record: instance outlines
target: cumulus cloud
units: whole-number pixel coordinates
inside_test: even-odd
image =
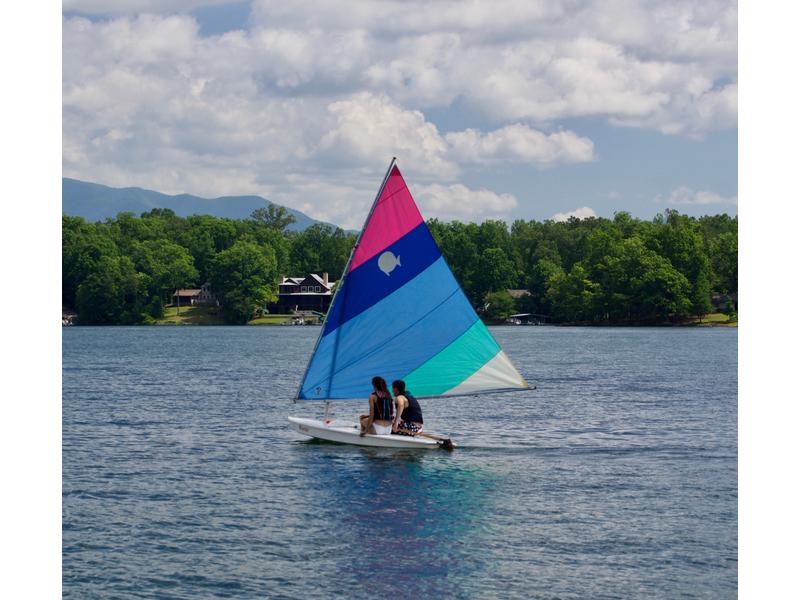
[[[667,198],[657,197],[656,201],[674,205],[736,205],[739,199],[735,196],[725,197],[710,191],[699,191],[683,186],[682,186],[672,191]]]
[[[458,173],[458,166],[447,158],[447,147],[436,126],[426,121],[422,112],[404,110],[384,96],[375,96],[365,93],[332,103],[328,108],[335,121],[321,139],[317,151],[333,160],[346,160],[356,163],[372,163],[378,166],[387,163],[394,156],[406,159],[402,162],[413,170],[429,174],[434,174],[446,179],[451,179]]]
[[[526,163],[538,166],[551,166],[561,163],[574,163],[594,160],[594,144],[589,138],[581,137],[570,131],[559,131],[548,135],[521,124],[514,124],[485,134],[473,129],[449,133],[446,138],[453,151],[453,156],[461,161],[487,164],[496,163]]]
[[[734,0],[713,0],[699,4],[690,0],[650,4],[636,0],[536,2],[517,0],[467,3],[446,0],[437,2],[396,0],[377,3],[365,0],[339,2],[255,0],[242,63],[230,63],[236,73],[238,65],[249,65],[260,74],[259,84],[305,95],[322,90],[337,94],[384,93],[413,110],[451,104],[457,97],[494,120],[543,122],[569,117],[602,116],[619,125],[656,128],[666,133],[700,134],[711,129],[736,126],[737,16]],[[130,9],[159,10],[152,2],[128,0]],[[191,7],[199,3],[173,1],[169,6]],[[91,0],[83,0],[84,11],[91,7]]]
[[[690,0],[651,4],[630,0],[456,2],[350,0],[337,2],[255,0],[247,29],[203,37],[196,19],[179,13],[228,0],[126,0],[111,4],[94,0],[66,0],[65,11],[108,16],[100,21],[68,16],[63,22],[63,175],[115,185],[140,185],[166,191],[210,195],[258,193],[294,206],[306,206],[312,215],[345,223],[352,217],[345,201],[363,193],[367,207],[375,190],[359,189],[353,182],[379,180],[391,156],[398,156],[407,176],[425,186],[434,210],[444,217],[503,213],[515,198],[485,190],[454,188],[467,167],[516,164],[544,168],[596,160],[593,140],[557,126],[560,118],[599,117],[617,125],[653,128],[666,133],[695,136],[736,124],[736,4],[729,0],[711,0],[700,5]],[[440,130],[428,115],[457,101],[479,117],[483,129]],[[470,201],[463,205],[451,200],[459,194]]]
[[[352,226],[353,206],[370,202],[374,189],[354,190],[352,181],[377,181],[392,155],[399,157],[405,172],[421,182],[452,181],[460,175],[462,163],[505,159],[539,165],[585,160],[592,141],[568,131],[547,135],[522,125],[484,134],[470,129],[468,136],[479,144],[466,155],[464,138],[445,135],[418,110],[406,108],[384,94],[285,93],[281,86],[291,87],[316,78],[312,46],[294,34],[234,32],[210,38],[201,37],[196,21],[189,17],[143,15],[97,23],[78,18],[65,20],[64,81],[63,86],[64,174],[114,185],[142,185],[171,193],[188,192],[206,195],[258,193],[292,206],[305,207],[313,216]],[[353,52],[350,41],[341,45]]]
[[[456,218],[463,221],[481,221],[488,218],[505,218],[508,212],[517,206],[517,200],[512,194],[500,194],[484,189],[472,190],[461,184],[455,184],[448,186],[434,184],[419,186],[411,186],[412,192],[423,213],[429,217],[438,217],[448,219]]]
[[[635,0],[537,2],[510,0],[500,2],[414,1],[397,0],[378,3],[360,0],[345,3],[304,0],[290,5],[276,0],[259,0],[254,4],[253,21],[257,27],[295,31],[314,40],[321,59],[344,32],[368,32],[363,42],[370,60],[366,70],[360,62],[351,63],[354,81],[371,90],[382,90],[403,103],[418,107],[447,106],[457,97],[495,120],[529,120],[535,122],[582,116],[602,116],[619,125],[655,128],[663,132],[699,135],[711,129],[736,126],[737,10],[733,0],[715,0],[699,4],[690,0],[654,4]]]
[[[580,207],[568,212],[561,213],[557,213],[551,217],[551,220],[558,222],[563,222],[568,220],[572,217],[580,219],[588,218],[597,216],[594,210],[589,207]]]
[[[593,142],[570,131],[559,131],[549,135],[524,125],[518,124],[483,133],[474,129],[441,134],[436,126],[426,120],[423,112],[404,109],[384,95],[377,96],[365,92],[330,104],[327,111],[334,118],[318,144],[316,154],[338,163],[367,164],[381,165],[386,163],[388,155],[403,158],[403,164],[417,172],[446,180],[453,179],[460,171],[459,164],[468,163],[486,164],[517,163],[541,167],[590,161],[594,158]]]

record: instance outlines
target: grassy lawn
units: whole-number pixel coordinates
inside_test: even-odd
[[[701,319],[696,317],[691,318],[686,321],[686,325],[715,326],[723,326],[734,327],[738,326],[738,317],[731,321],[728,316],[722,313],[712,313],[704,316]]]
[[[217,307],[203,306],[196,306],[180,307],[179,312],[177,307],[168,305],[165,309],[165,317],[156,321],[158,325],[186,325],[190,324],[199,325],[221,325],[225,324],[221,314],[221,310]],[[247,325],[280,325],[284,323],[290,323],[292,319],[292,315],[286,315],[270,314],[249,321]]]
[[[248,322],[248,325],[279,325],[291,321],[291,315],[275,315],[272,314],[268,315],[262,316]]]
[[[175,324],[218,325],[225,324],[217,307],[203,306],[176,307],[169,306],[165,308],[165,318],[157,320],[157,324]]]

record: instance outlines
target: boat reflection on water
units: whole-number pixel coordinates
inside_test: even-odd
[[[314,504],[325,508],[325,520],[337,542],[360,548],[360,560],[352,563],[353,550],[341,553],[342,561],[334,561],[336,573],[325,574],[344,587],[340,592],[349,597],[417,597],[423,589],[426,595],[441,594],[445,597],[459,597],[466,592],[463,586],[465,578],[473,578],[488,568],[480,552],[486,520],[485,515],[491,508],[494,477],[472,465],[461,464],[457,456],[444,452],[425,452],[409,450],[355,447],[322,443],[304,443],[314,447],[315,460],[307,462],[307,475],[315,480],[326,500],[318,498]],[[474,590],[474,578],[469,588]]]

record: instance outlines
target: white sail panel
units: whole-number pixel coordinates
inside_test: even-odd
[[[467,379],[457,386],[447,391],[444,395],[466,395],[493,389],[502,389],[507,388],[526,389],[530,387],[511,362],[503,350]]]

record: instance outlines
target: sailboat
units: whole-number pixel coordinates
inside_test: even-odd
[[[299,417],[288,417],[292,427],[302,434],[323,440],[367,446],[399,448],[420,448],[453,447],[451,438],[427,433],[415,436],[367,434],[361,437],[359,422],[331,419],[332,401],[359,399],[363,402],[372,393],[371,378],[379,374],[389,382],[398,379],[405,380],[407,390],[419,399],[530,389],[527,383],[477,315],[450,269],[429,230],[393,158],[349,258],[295,397],[295,402],[326,401],[326,408],[323,420]]]

